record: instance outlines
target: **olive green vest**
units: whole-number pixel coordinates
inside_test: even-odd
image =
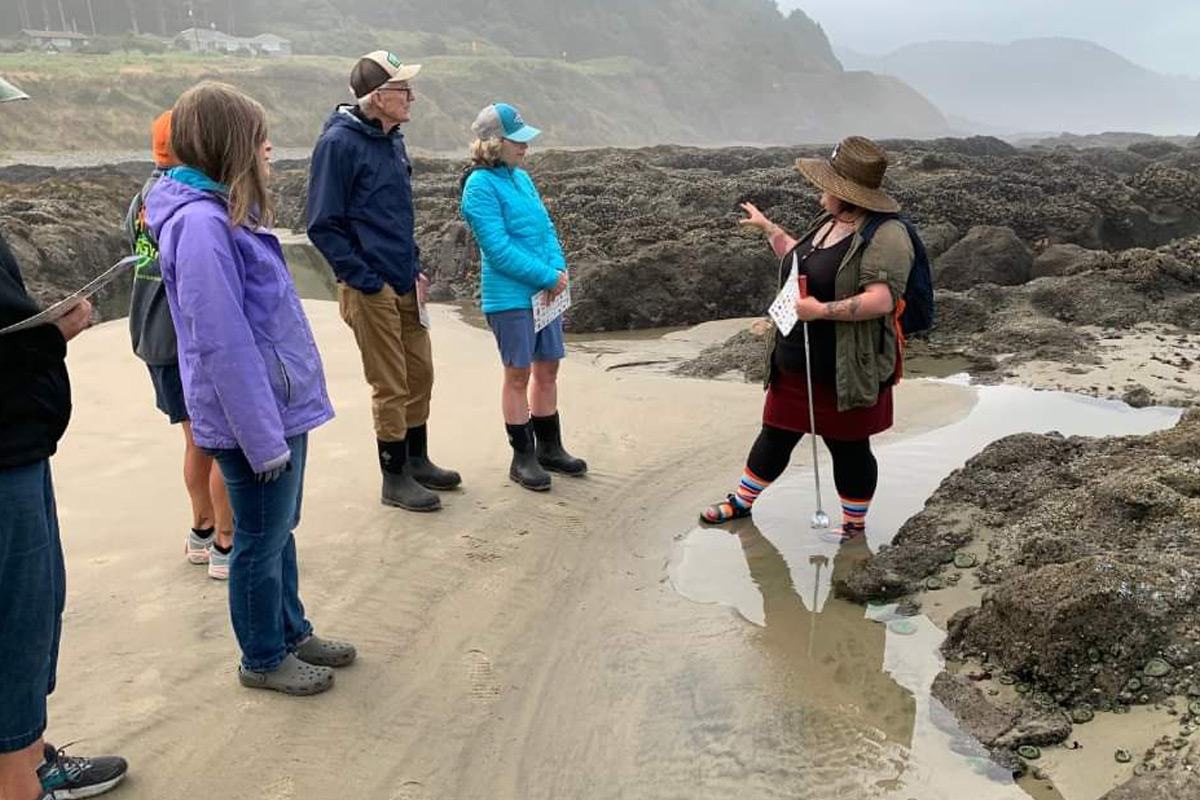
[[[877,401],[881,385],[888,383],[896,372],[898,352],[894,315],[888,314],[882,317],[854,322],[835,321],[836,351],[835,358],[838,411],[874,405]],[[859,294],[868,284],[882,282],[887,284],[897,305],[903,297],[915,254],[905,225],[897,220],[888,220],[878,227],[869,247],[865,247],[861,236],[856,232],[847,253],[839,266],[835,281],[835,300],[843,300]],[[772,327],[767,343],[767,375],[764,386],[769,384],[773,372],[776,330]],[[792,259],[790,254],[781,259],[778,271],[778,285],[781,289],[790,272]],[[798,241],[805,241],[830,219],[830,214],[822,214]]]

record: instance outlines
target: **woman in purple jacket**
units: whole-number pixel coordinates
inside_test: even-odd
[[[195,442],[216,456],[235,515],[235,534],[229,581],[231,621],[242,652],[239,676],[242,685],[300,695],[317,694],[333,685],[332,667],[348,665],[356,656],[352,645],[316,637],[300,603],[294,529],[299,522],[308,432],[333,417],[319,355],[276,237],[268,229],[273,211],[266,188],[268,143],[264,110],[257,102],[227,85],[204,82],[181,95],[173,110],[171,148],[183,166],[167,171],[146,199],[147,221],[159,244],[162,273],[177,335],[181,374]]]

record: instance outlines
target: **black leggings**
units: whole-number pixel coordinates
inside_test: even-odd
[[[878,465],[870,447],[869,438],[857,440],[837,440],[821,437],[832,456],[835,486],[842,497],[865,500],[874,497],[878,478]],[[773,482],[782,474],[788,465],[794,449],[805,434],[764,425],[748,456],[747,467],[757,477],[768,482]]]

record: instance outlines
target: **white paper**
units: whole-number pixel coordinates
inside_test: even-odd
[[[534,329],[537,333],[563,314],[571,305],[569,281],[567,287],[552,300],[548,300],[549,292],[543,291],[536,294],[533,299]]]
[[[418,300],[418,311],[419,321],[422,327],[428,330],[431,326],[431,320],[428,308],[425,302]]]
[[[786,336],[791,332],[798,321],[795,305],[799,297],[798,267],[798,257],[793,252],[793,260],[791,270],[785,284],[769,307],[769,314],[781,335]]]
[[[67,314],[83,300],[89,298],[113,281],[117,279],[134,266],[146,258],[142,255],[132,255],[122,259],[83,287],[60,301],[38,313],[22,321],[1,329],[0,335],[17,332],[55,321]]]

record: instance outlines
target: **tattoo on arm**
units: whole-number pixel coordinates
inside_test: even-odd
[[[861,301],[860,296],[855,296],[845,300],[826,303],[823,310],[823,316],[827,319],[839,319],[847,321],[856,321],[859,317],[861,306]]]

